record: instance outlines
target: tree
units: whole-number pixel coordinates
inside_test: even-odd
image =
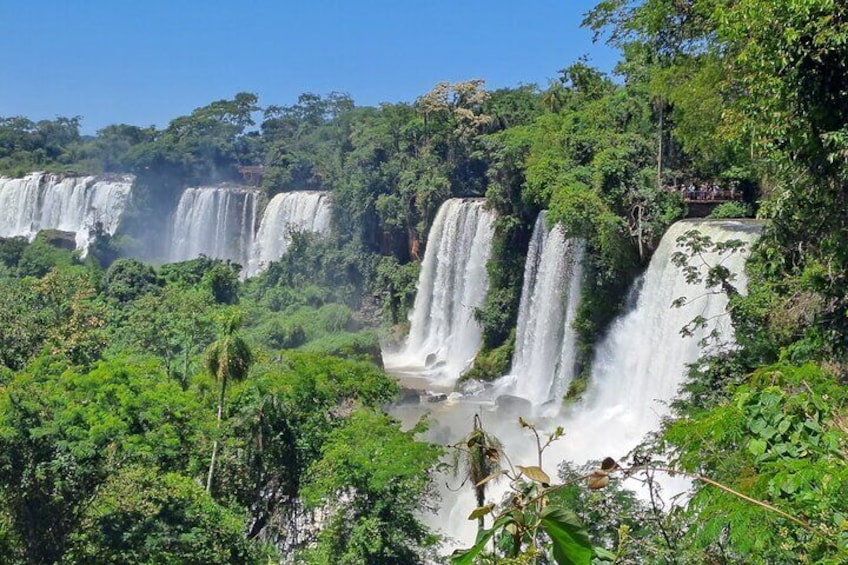
[[[388,416],[371,410],[360,409],[354,411],[341,427],[331,432],[321,449],[321,458],[312,465],[304,495],[310,505],[326,507],[331,513],[314,549],[306,553],[306,563],[350,565],[365,563],[376,565],[408,565],[424,563],[428,550],[436,541],[417,516],[420,511],[429,507],[431,472],[438,461],[441,448],[414,440],[415,434],[424,430],[417,428],[403,433],[398,423]]]
[[[281,358],[269,363],[258,363],[243,386],[234,389],[229,404],[232,418],[223,433],[229,449],[219,457],[216,482],[220,489],[250,511],[248,536],[274,542],[291,551],[311,540],[310,533],[321,526],[310,522],[301,502],[303,484],[310,479],[309,469],[321,456],[321,450],[331,432],[344,424],[354,406],[378,410],[393,399],[398,389],[396,383],[370,363],[320,354],[288,350]]]
[[[848,431],[844,423],[845,388],[827,371],[810,363],[800,366],[781,363],[758,369],[737,387],[726,402],[701,408],[690,404],[685,416],[670,424],[664,438],[675,454],[676,463],[682,470],[694,472],[710,468],[713,478],[742,493],[769,503],[783,513],[768,512],[725,490],[715,490],[708,486],[697,489],[687,508],[687,520],[682,527],[687,544],[700,554],[718,559],[730,556],[739,561],[776,563],[805,561],[819,563],[842,563],[848,556],[847,522],[842,510],[848,494]],[[787,523],[786,514],[803,518]],[[687,528],[687,524],[697,523],[697,527]]]
[[[195,418],[202,414],[195,394],[182,391],[178,385],[165,377],[159,364],[149,359],[131,361],[126,358],[97,363],[91,371],[74,371],[62,357],[44,355],[0,389],[0,492],[4,501],[0,508],[9,514],[9,530],[20,543],[27,563],[48,564],[60,562],[67,549],[70,536],[80,528],[82,518],[102,486],[125,466],[134,464],[167,472],[190,468],[201,425]]]
[[[185,288],[173,284],[167,286],[160,292],[149,292],[140,296],[131,303],[126,314],[121,308],[115,313],[120,323],[112,324],[113,349],[123,351],[128,349],[155,355],[161,359],[169,376],[178,380],[185,389],[188,385],[190,365],[193,357],[213,340],[212,321],[214,304],[209,293],[205,289]],[[177,365],[182,361],[182,371]]]
[[[250,348],[237,332],[241,324],[241,316],[233,313],[225,322],[222,336],[208,348],[206,355],[207,369],[220,384],[220,388],[216,424],[217,434],[220,434],[221,424],[223,416],[227,384],[231,380],[239,381],[245,378],[253,361],[253,356]],[[211,492],[212,483],[219,444],[219,439],[216,435],[213,445],[206,485],[207,493]]]
[[[105,274],[103,282],[105,287],[104,291],[109,296],[121,303],[128,303],[142,296],[159,288],[159,281],[153,268],[135,259],[119,259],[110,265]]]
[[[121,470],[108,478],[85,509],[78,528],[70,537],[65,563],[94,563],[121,565],[127,563],[179,563],[188,565],[231,564],[243,565],[260,563],[257,547],[243,536],[243,516],[217,504],[192,478],[176,473],[164,473],[152,467],[132,466]]]

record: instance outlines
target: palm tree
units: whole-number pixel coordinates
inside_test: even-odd
[[[567,92],[560,83],[551,83],[548,89],[542,94],[542,102],[546,109],[553,113],[558,113],[563,107],[567,97]]]
[[[206,491],[211,493],[211,488],[218,449],[220,431],[224,408],[226,387],[229,380],[241,380],[246,376],[253,361],[253,355],[248,345],[237,332],[241,324],[241,317],[240,313],[235,313],[225,322],[223,335],[208,347],[206,354],[206,360],[207,368],[220,384],[220,392],[217,413],[216,436],[213,444],[213,448],[207,480]]]

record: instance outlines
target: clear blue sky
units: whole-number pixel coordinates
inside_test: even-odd
[[[0,20],[4,25],[4,47],[0,51],[0,116],[24,115],[34,120],[81,114],[84,134],[113,123],[165,126],[172,119],[204,104],[245,91],[257,93],[261,104],[293,104],[300,92],[348,92],[359,105],[413,100],[438,82],[484,78],[490,89],[527,83],[545,84],[561,69],[585,54],[599,68],[610,70],[616,56],[607,46],[591,43],[591,33],[578,25],[596,0],[51,0],[0,0]]]

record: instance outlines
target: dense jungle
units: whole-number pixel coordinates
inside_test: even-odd
[[[12,564],[131,563],[269,563],[403,565],[421,563],[694,564],[848,563],[848,5],[832,0],[602,0],[583,23],[622,54],[610,76],[581,60],[570,62],[546,84],[488,90],[484,79],[439,83],[413,101],[360,107],[346,93],[303,94],[290,107],[267,103],[248,91],[217,100],[157,128],[117,123],[83,136],[79,116],[34,122],[21,116],[0,117],[0,175],[9,180],[39,171],[63,177],[133,175],[132,190],[119,227],[113,233],[96,224],[84,253],[56,229],[0,241],[0,562]],[[758,218],[763,228],[746,264],[747,291],[739,292],[730,271],[712,263],[704,276],[710,292],[727,294],[735,346],[712,350],[693,364],[667,419],[635,451],[585,465],[548,460],[541,471],[546,442],[570,442],[569,428],[545,432],[528,418],[520,423],[539,446],[539,466],[501,467],[510,455],[478,420],[468,422],[467,437],[455,447],[425,440],[428,419],[409,427],[388,413],[403,389],[384,369],[380,345],[404,340],[431,227],[441,204],[452,198],[483,198],[495,218],[487,295],[473,315],[482,330],[482,346],[462,379],[490,383],[507,372],[514,354],[525,259],[538,212],[587,246],[580,305],[575,321],[578,375],[559,402],[576,403],[592,378],[590,367],[595,347],[627,305],[628,290],[646,268],[666,229],[689,213],[686,185],[730,187],[738,197],[712,208],[710,218]],[[333,206],[328,234],[294,233],[286,254],[246,278],[247,264],[204,256],[170,262],[161,237],[187,187],[245,184],[244,170],[262,170],[253,187],[263,207],[277,194],[306,190],[330,192]],[[442,503],[436,485],[452,464],[471,478],[462,488],[479,491],[477,543],[452,554],[422,516]],[[688,236],[677,259],[683,272],[706,251],[732,252],[736,244]],[[656,481],[671,471],[693,478],[686,504],[669,505]],[[506,476],[517,494],[500,501],[485,498],[486,487]],[[642,480],[651,496],[638,496],[621,485],[626,476]]]

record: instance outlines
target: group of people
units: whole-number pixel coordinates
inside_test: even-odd
[[[690,201],[703,200],[701,201],[714,200],[737,200],[741,199],[742,195],[738,188],[738,182],[732,181],[725,189],[716,182],[711,183],[705,182],[696,185],[693,181],[688,184],[674,185],[666,185],[663,189],[669,192],[676,192],[681,194],[685,200]]]

